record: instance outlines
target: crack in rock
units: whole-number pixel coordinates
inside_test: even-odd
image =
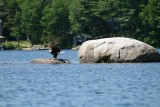
[[[96,48],[106,43],[105,41],[99,44],[99,45],[94,48]]]

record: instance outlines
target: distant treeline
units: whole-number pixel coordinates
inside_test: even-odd
[[[60,44],[64,48],[71,47],[72,43],[72,39],[74,35],[82,33],[90,35],[94,38],[107,37],[112,37],[121,36],[134,38],[145,42],[156,47],[160,47],[160,0],[0,0],[0,18],[3,22],[3,35],[9,40],[26,40],[30,41],[34,44],[38,44],[42,43],[45,44],[51,41],[55,41]]]

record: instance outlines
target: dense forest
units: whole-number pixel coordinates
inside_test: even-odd
[[[98,38],[123,36],[124,37],[129,37],[137,39],[145,42],[151,45],[156,47],[160,47],[160,0],[0,0],[0,18],[3,22],[3,36],[5,36],[8,41],[23,40],[29,41],[33,44],[45,44],[51,41],[55,41],[60,44],[64,48],[68,48],[72,46],[72,39],[75,35],[83,33],[86,34],[91,35],[93,39]]]

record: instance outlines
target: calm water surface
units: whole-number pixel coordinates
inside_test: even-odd
[[[30,61],[36,58],[49,58],[52,56],[45,50],[41,51],[0,51],[0,107],[160,107],[160,63],[137,63],[109,64],[79,64],[77,54],[79,52],[72,50],[64,50],[64,53],[59,55],[58,58],[69,59],[73,64],[54,65],[50,64],[31,64]]]

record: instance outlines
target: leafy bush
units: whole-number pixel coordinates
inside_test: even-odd
[[[10,42],[7,42],[2,44],[4,50],[12,50],[17,48],[18,47],[14,44]]]
[[[30,48],[32,46],[31,42],[23,41],[19,41],[19,48]],[[18,45],[18,44],[17,43],[17,45]]]

